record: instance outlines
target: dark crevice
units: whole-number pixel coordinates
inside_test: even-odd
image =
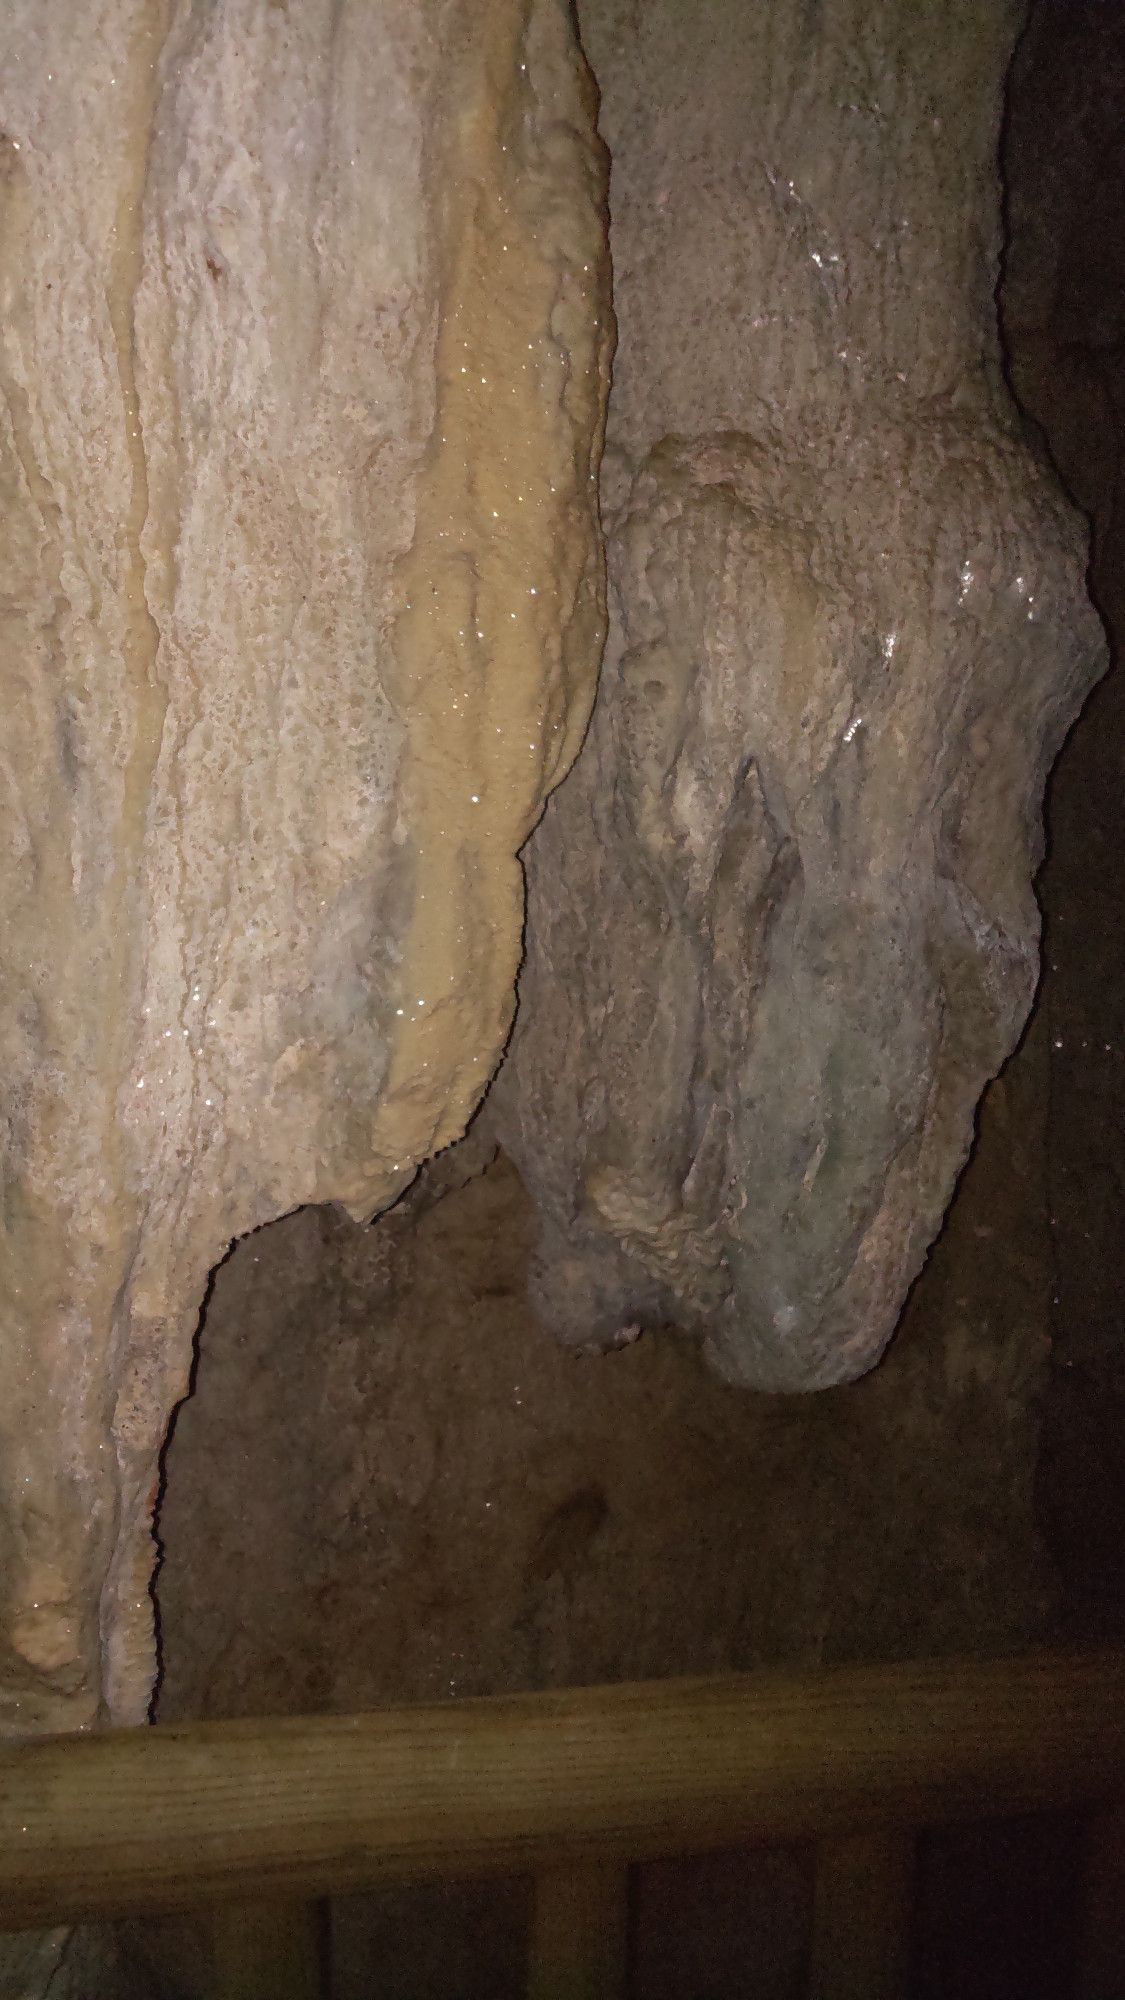
[[[172,1412],[158,1460],[158,1478],[152,1525],[152,1536],[156,1551],[148,1586],[153,1612],[156,1670],[147,1715],[149,1724],[157,1722],[160,1695],[165,1676],[165,1645],[159,1591],[160,1578],[167,1558],[167,1550],[161,1532],[161,1522],[169,1482],[169,1457],[180,1414],[196,1392],[206,1319],[218,1274],[235,1250],[237,1243],[233,1243],[209,1274],[192,1339],[192,1355],[186,1391]]]

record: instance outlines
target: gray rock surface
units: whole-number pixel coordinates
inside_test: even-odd
[[[0,1316],[0,1722],[17,1730],[142,1719],[153,1683],[152,1514],[167,1418],[185,1391],[207,1275],[234,1237],[302,1203],[335,1199],[366,1215],[392,1199],[423,1158],[461,1133],[508,1033],[524,906],[517,851],[585,728],[601,646],[604,591],[594,486],[611,345],[602,161],[588,77],[563,0],[500,0],[484,17],[468,0],[307,3],[9,0],[0,23],[0,852],[0,1056],[5,1078]]]
[[[1037,984],[1039,918],[1033,892],[1045,775],[1105,651],[1084,587],[1085,531],[1050,473],[1026,447],[1001,377],[994,294],[1000,211],[997,146],[1001,90],[1019,10],[858,0],[832,11],[789,1],[767,9],[589,0],[581,11],[613,163],[611,199],[619,341],[604,480],[610,570],[610,635],[594,725],[577,767],[528,845],[528,947],[516,1033],[490,1116],[542,1211],[536,1305],[565,1340],[610,1342],[635,1321],[667,1319],[703,1332],[709,1357],[728,1379],[767,1388],[816,1388],[860,1375],[884,1351],[970,1147],[977,1099],[1016,1042]]]

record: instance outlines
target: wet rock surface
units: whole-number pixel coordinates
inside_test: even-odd
[[[668,1321],[697,1330],[723,1376],[758,1388],[811,1389],[860,1375],[885,1348],[968,1153],[980,1091],[1014,1046],[1036,990],[1039,919],[1033,893],[1045,773],[1105,654],[1085,588],[1086,534],[1047,465],[1032,458],[1001,380],[992,290],[1000,205],[997,141],[1001,81],[1011,45],[1000,15],[902,21],[897,8],[866,4],[832,15],[706,7],[706,33],[670,5],[630,11],[591,3],[584,14],[611,152],[616,297],[620,331],[605,480],[612,620],[594,725],[576,770],[528,845],[528,949],[513,1047],[493,1094],[494,1124],[544,1216],[534,1282],[535,1309],[567,1340],[611,1340],[630,1324]]]
[[[3,982],[0,1047],[7,1085],[0,1370],[0,1714],[16,1730],[142,1719],[152,1687],[152,1517],[161,1444],[187,1376],[207,1276],[234,1237],[304,1202],[336,1199],[365,1214],[393,1199],[423,1157],[461,1133],[509,1031],[524,906],[517,850],[585,728],[600,653],[603,583],[594,487],[610,342],[602,155],[588,77],[562,4],[504,0],[482,24],[471,6],[162,6],[115,0],[84,10],[16,1],[0,26],[0,223],[3,563]]]
[[[980,1086],[1016,1035],[1035,972],[1039,786],[1053,745],[1097,666],[1098,638],[1078,596],[1081,532],[999,386],[990,286],[994,276],[999,78],[1017,9],[762,9],[756,63],[746,66],[746,9],[590,4],[585,29],[616,154],[617,283],[626,321],[604,487],[614,581],[604,703],[579,766],[529,852],[537,918],[524,984],[546,997],[471,1137],[371,1227],[310,1207],[245,1237],[214,1273],[193,1375],[166,1457],[160,1520],[161,1720],[333,1709],[657,1673],[1013,1647],[1118,1625],[1120,1096],[1116,824],[1125,726],[1107,679],[1064,753],[1043,890],[1050,922],[1044,1002],[1016,1057],[984,1095],[976,1144],[897,1338],[871,1373],[816,1397],[734,1390],[719,1373],[807,1386],[877,1355],[964,1153]],[[462,472],[503,429],[488,403],[457,408],[465,459],[433,467],[443,363],[419,333],[410,418],[384,450],[385,378],[350,377],[347,423],[304,458],[296,389],[279,435],[257,413],[251,438],[273,468],[248,530],[285,521],[278,571],[301,721],[274,773],[314,908],[322,871],[357,867],[366,888],[336,906],[308,975],[299,936],[243,928],[283,910],[264,763],[242,767],[221,701],[273,731],[282,708],[256,705],[272,653],[254,651],[262,605],[240,585],[198,587],[201,657],[219,665],[189,744],[207,731],[233,833],[195,844],[200,949],[259,990],[191,1047],[191,1101],[224,1091],[221,1128],[117,1116],[139,1074],[99,1084],[107,992],[128,994],[113,1030],[153,1062],[142,1007],[171,989],[97,983],[107,935],[131,928],[150,890],[82,901],[102,843],[71,837],[79,816],[44,746],[55,744],[53,708],[6,745],[31,827],[38,898],[11,904],[28,965],[43,955],[36,1001],[11,1017],[46,1034],[59,1057],[52,1129],[61,1150],[10,1187],[0,1478],[37,1481],[35,1504],[8,1515],[0,1569],[47,1616],[17,1629],[6,1685],[20,1723],[67,1725],[92,1713],[100,1682],[93,1597],[118,1492],[137,1504],[118,1546],[145,1548],[161,1415],[186,1382],[193,1312],[144,1322],[159,1272],[106,1228],[118,1154],[102,1141],[116,1118],[126,1159],[167,1165],[164,1137],[182,1147],[169,1214],[208,1175],[238,1216],[337,1194],[362,1215],[381,1198],[352,1144],[369,1087],[392,1112],[379,1168],[442,1140],[470,1102],[508,991],[488,987],[516,826],[461,872],[462,820],[441,815],[469,766],[443,733],[442,699],[472,696],[470,758],[505,729],[489,644],[472,661],[440,649],[450,634],[427,586],[456,613],[476,605],[438,544],[451,511],[486,501],[499,517],[512,461],[467,497]],[[1031,221],[1051,221],[1012,273],[1012,377],[1075,496],[1098,520],[1096,590],[1104,610],[1121,570],[1106,559],[1116,468],[1117,319],[1096,297],[1115,210],[1099,203],[1099,100],[1113,71],[1113,9],[1039,4],[1008,126],[1012,250]],[[1057,2000],[1071,1846],[1022,1836],[924,1857],[917,1999]],[[808,1856],[742,1856],[647,1871],[641,1881],[644,1991],[740,1991],[753,1952],[764,2000],[801,1990]],[[331,1936],[340,1995],[405,1982],[417,2000],[521,1991],[526,1891],[469,1885],[352,1900],[335,1906]],[[119,2000],[207,1991],[206,1929],[17,1941],[0,1951],[0,1986]],[[271,1002],[317,993],[326,1096],[302,1082],[275,1145],[256,1165],[247,1139]],[[350,424],[379,452],[365,476],[369,567],[351,596],[345,563],[307,625],[294,609],[326,547],[326,476]],[[27,455],[0,461],[33,647],[71,645],[80,583],[35,598],[39,537],[54,518]],[[214,317],[225,287],[247,298],[239,205],[180,266],[172,348],[229,353]],[[12,242],[30,269],[20,154],[30,143],[5,99],[18,149],[0,186],[8,421],[18,429],[31,331]],[[388,780],[421,849],[381,902],[380,855],[346,851],[358,810],[347,760],[385,754]],[[385,707],[360,660],[320,793],[308,750],[335,699],[339,637],[330,609],[352,602]],[[28,1330],[63,1324],[43,1275],[131,1279],[103,1319],[37,1346]],[[430,896],[444,898],[408,1036],[379,1055],[373,1035],[407,1036],[392,986],[412,920]],[[529,754],[579,728],[582,678],[557,653]],[[400,324],[364,276],[360,230],[340,255],[355,290],[357,370],[372,365],[371,328]],[[130,1473],[102,1364],[133,1366],[146,1428]],[[463,907],[487,912],[468,932],[465,1004],[427,1012]],[[130,514],[131,484],[92,455],[83,524]],[[417,250],[448,285],[457,239],[421,200]],[[128,1699],[139,1706],[152,1671],[148,1604],[139,1584]],[[67,1208],[52,1177],[77,1147],[103,1206]],[[59,728],[57,758],[89,797],[84,713]],[[186,242],[199,168],[183,133],[170,135]],[[567,281],[559,305],[586,308],[582,248],[557,216]],[[251,450],[209,410],[240,493],[253,485]],[[53,1599],[20,1567],[25,1547],[67,1558]],[[41,1471],[60,1439],[115,1455],[108,1477],[73,1451],[59,1478]],[[194,502],[195,534],[212,533],[222,467],[212,460]],[[364,956],[369,890],[389,923],[386,967]],[[52,9],[9,8],[23,60]],[[592,435],[571,403],[576,514]],[[35,435],[69,439],[78,420],[62,395]],[[79,857],[72,922],[45,896]],[[84,323],[88,262],[76,253],[66,310]],[[261,256],[284,261],[294,241],[272,210]],[[197,56],[213,81],[228,63],[180,37],[183,82]],[[254,11],[213,10],[228,53]],[[942,1912],[972,1912],[969,1964]],[[79,1649],[47,1657],[75,1603]],[[514,571],[495,571],[492,609],[510,612]],[[454,315],[447,362],[459,378],[467,323]],[[583,386],[547,343],[563,401]],[[1059,177],[1020,211],[1019,176]],[[90,1215],[93,1244],[74,1262],[75,1218]],[[1054,86],[1073,82],[1065,129],[1056,128]],[[597,207],[587,128],[578,180]],[[1092,60],[1077,15],[1107,39]]]

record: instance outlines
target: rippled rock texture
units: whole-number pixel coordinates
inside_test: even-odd
[[[517,852],[585,729],[603,635],[602,565],[594,493],[610,347],[603,166],[590,83],[563,0],[367,2],[8,0],[0,27],[0,497],[3,1198],[0,1250],[0,1548],[3,1721],[20,1729],[142,1719],[153,1682],[151,1527],[161,1441],[185,1385],[206,1277],[234,1237],[299,1204],[334,1199],[365,1215],[392,1200],[422,1158],[460,1134],[508,1034],[524,908]]]
[[[1037,985],[1039,918],[1033,891],[1045,775],[1084,694],[1105,663],[1101,629],[1085,593],[1086,530],[1024,440],[1001,374],[994,299],[1001,203],[997,154],[1002,89],[1021,10],[857,0],[829,9],[788,0],[773,8],[586,0],[582,26],[604,98],[620,340],[605,471],[611,628],[595,723],[576,769],[529,844],[529,945],[514,1045],[496,1093],[496,1125],[542,1212],[536,1304],[565,1340],[613,1342],[640,1320],[693,1326],[728,1379],[768,1389],[811,1389],[859,1376],[884,1350],[967,1157],[979,1093],[1016,1043]]]

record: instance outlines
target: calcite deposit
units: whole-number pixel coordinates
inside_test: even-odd
[[[1003,82],[1021,9],[872,0],[751,7],[583,0],[582,27],[604,98],[620,340],[605,471],[611,627],[596,718],[579,764],[530,842],[528,951],[513,1049],[496,1091],[496,1126],[541,1209],[536,1305],[565,1340],[610,1343],[635,1324],[670,1321],[700,1331],[713,1364],[730,1380],[770,1389],[810,1389],[858,1376],[883,1352],[969,1150],[978,1097],[1016,1043],[1037,983],[1039,920],[1033,891],[1045,775],[1085,692],[1104,664],[1103,635],[1084,588],[1086,528],[1027,443],[1002,377],[994,301],[1001,206],[997,153]]]
[[[302,1],[7,0],[0,21],[0,911],[0,1060],[5,1078],[0,1266],[0,1701],[5,1725],[24,1730],[143,1719],[153,1683],[152,1522],[163,1436],[186,1385],[207,1276],[234,1237],[302,1203],[336,1199],[363,1216],[391,1201],[423,1158],[461,1133],[509,1029],[524,907],[518,850],[586,727],[603,635],[603,572],[594,492],[611,342],[602,158],[590,81],[563,0]]]

